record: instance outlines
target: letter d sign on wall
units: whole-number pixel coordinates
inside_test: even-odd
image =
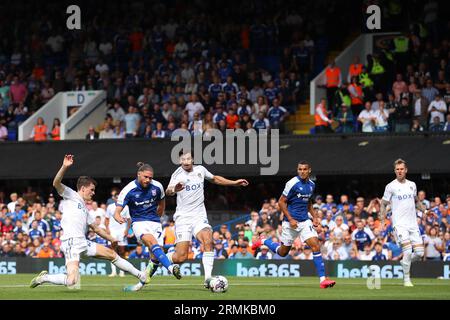
[[[84,94],[78,93],[77,96],[77,104],[82,105],[84,103],[85,99],[85,98]]]

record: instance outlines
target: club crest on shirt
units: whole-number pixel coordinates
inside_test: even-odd
[[[198,177],[201,178],[201,173],[198,173]]]
[[[152,196],[156,196],[156,190],[154,189],[152,189]]]
[[[141,195],[137,194],[135,196],[136,198],[140,198],[138,197]]]

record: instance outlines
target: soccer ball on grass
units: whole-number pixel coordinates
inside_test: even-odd
[[[227,291],[228,287],[228,280],[223,276],[214,276],[210,281],[210,288],[211,292],[216,293],[223,293]]]

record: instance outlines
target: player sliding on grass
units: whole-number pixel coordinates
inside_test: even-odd
[[[315,183],[309,179],[311,168],[307,162],[301,161],[298,165],[297,169],[298,175],[287,182],[284,190],[278,202],[281,209],[284,215],[284,219],[282,226],[281,244],[274,242],[270,239],[264,239],[256,241],[251,247],[255,249],[263,244],[267,246],[274,252],[284,257],[289,253],[293,242],[298,236],[312,249],[313,255],[313,259],[320,281],[320,288],[324,288],[333,287],[336,282],[325,277],[325,269],[320,250],[320,246],[317,233],[313,226],[317,228],[320,222],[318,217],[313,217],[314,225],[309,217],[308,212],[315,214],[312,205],[311,199],[313,195],[315,187]]]
[[[130,215],[132,222],[132,229],[138,241],[144,243],[151,251],[154,262],[150,260],[147,269],[150,272],[154,265],[160,262],[166,267],[169,272],[174,275],[177,279],[181,279],[180,266],[169,261],[161,247],[163,244],[162,230],[160,218],[164,212],[165,208],[165,195],[163,187],[159,182],[153,179],[154,171],[150,165],[139,162],[138,167],[137,178],[128,184],[120,193],[116,205],[114,219],[121,224],[127,222],[121,215],[123,208],[128,205]],[[139,282],[138,284],[126,287],[124,291],[136,291],[141,289],[144,283]],[[150,281],[150,276],[148,282]]]
[[[417,196],[417,189],[415,183],[406,179],[407,168],[405,160],[399,159],[394,162],[394,170],[397,177],[386,186],[384,194],[381,202],[380,211],[380,222],[382,227],[385,228],[386,207],[391,203],[392,211],[392,222],[394,233],[397,243],[402,247],[403,257],[400,263],[404,272],[404,287],[413,287],[410,278],[410,272],[411,262],[418,261],[422,259],[424,255],[424,245],[417,222],[416,209],[426,213],[426,207],[420,201]]]
[[[56,175],[53,181],[53,185],[61,196],[67,201],[64,206],[64,210],[61,225],[63,231],[61,248],[65,257],[67,274],[59,274],[49,275],[47,271],[43,271],[31,281],[30,287],[34,288],[44,283],[48,283],[70,287],[74,286],[78,282],[79,276],[79,262],[81,256],[94,257],[111,261],[118,268],[128,272],[139,279],[139,283],[143,285],[151,278],[145,272],[141,272],[111,249],[87,240],[86,235],[89,226],[96,234],[109,241],[115,246],[117,241],[103,229],[99,228],[90,215],[85,205],[85,201],[91,201],[95,193],[96,181],[90,177],[84,176],[79,177],[77,183],[77,192],[61,183],[63,177],[68,168],[73,165],[74,159],[73,155],[65,155],[62,166]]]
[[[204,268],[205,278],[204,287],[209,289],[209,282],[212,274],[214,259],[212,232],[212,227],[209,225],[206,210],[204,203],[204,180],[206,179],[215,184],[225,186],[247,186],[248,182],[244,179],[230,180],[220,176],[214,175],[201,165],[193,166],[194,161],[191,151],[180,152],[180,162],[181,166],[172,174],[166,193],[169,196],[177,194],[177,204],[176,211],[174,215],[176,240],[175,252],[172,252],[167,255],[172,262],[181,263],[187,259],[190,243],[193,235],[197,238],[203,246],[204,250],[202,258],[202,263]],[[156,264],[151,276],[155,271],[158,266]]]

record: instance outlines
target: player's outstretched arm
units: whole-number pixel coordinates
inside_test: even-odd
[[[232,180],[227,179],[221,176],[214,175],[213,180],[212,178],[211,182],[218,185],[227,186],[236,186],[234,187],[243,186],[248,186],[248,181],[244,179]]]
[[[69,167],[73,165],[74,157],[75,156],[68,154],[70,155],[65,155],[62,166],[61,167],[54,178],[53,183],[53,185],[59,194],[61,194],[64,192],[64,188],[61,182],[65,173]]]
[[[96,225],[94,224],[89,225],[89,226],[96,234],[105,239],[111,242],[112,243],[116,242],[117,240],[111,236],[111,235],[107,233],[105,229],[100,228]]]

